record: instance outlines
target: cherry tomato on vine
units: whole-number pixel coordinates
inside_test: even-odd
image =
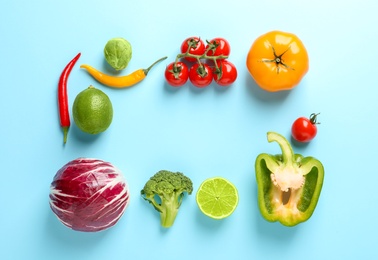
[[[218,60],[217,63],[218,68],[215,68],[213,77],[215,82],[219,85],[222,86],[228,86],[235,82],[237,78],[237,70],[234,64],[227,60]]]
[[[301,142],[308,142],[310,141],[316,136],[317,132],[317,128],[316,124],[319,124],[316,122],[318,114],[312,113],[309,118],[303,117],[301,117],[295,120],[292,126],[292,136],[296,141]]]
[[[271,31],[257,38],[252,45],[248,53],[246,63],[248,69],[252,77],[259,86],[266,91],[273,92],[291,89],[298,85],[309,69],[309,60],[307,51],[301,40],[295,34],[278,31]]]
[[[193,85],[199,88],[202,88],[206,87],[211,84],[211,83],[213,79],[213,73],[211,67],[207,64],[203,64],[196,63],[190,68],[189,73],[189,79]]]
[[[181,53],[186,53],[188,50],[189,48],[189,54],[198,55],[203,55],[205,52],[205,45],[203,41],[198,37],[190,37],[186,39],[185,39],[182,44],[181,47]],[[191,62],[195,62],[196,60],[196,58],[190,57],[185,57],[186,60]]]
[[[186,64],[182,62],[172,62],[166,67],[165,74],[166,81],[172,86],[177,87],[184,85],[187,81],[189,77],[189,72],[188,68]]]
[[[218,37],[219,38],[215,38],[209,41],[207,41],[207,44],[205,49],[208,50],[207,55],[210,56],[217,56],[221,55],[225,56],[229,56],[231,50],[229,42],[226,39]]]

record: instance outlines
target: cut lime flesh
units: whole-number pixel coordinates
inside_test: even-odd
[[[229,181],[221,177],[214,177],[206,180],[201,184],[197,192],[196,197],[196,201],[198,206],[203,213],[208,216],[214,219],[221,219],[225,218],[229,216],[233,213],[236,208],[238,204],[238,192],[235,186]]]

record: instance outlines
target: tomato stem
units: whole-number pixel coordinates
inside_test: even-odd
[[[180,64],[179,66],[176,60],[175,63],[173,65],[171,70],[167,70],[171,73],[172,73],[175,79],[179,79],[180,74],[182,70],[182,66]]]
[[[280,65],[286,68],[287,69],[294,70],[294,68],[292,68],[286,64],[284,62],[282,58],[283,55],[290,49],[291,45],[289,45],[287,49],[282,53],[279,55],[277,55],[276,51],[274,47],[275,46],[270,46],[272,47],[272,51],[274,56],[274,59],[262,59],[262,62],[272,62],[276,64],[277,74],[279,74],[280,70]]]
[[[202,78],[207,76],[208,73],[207,72],[205,68],[201,62],[199,60],[199,67],[197,69],[198,76],[199,74]]]
[[[317,116],[321,113],[312,113],[309,118],[310,122],[313,124],[320,124],[320,122],[317,122]]]
[[[219,45],[220,44],[215,41],[211,42],[207,40],[206,41],[208,45],[208,48],[206,49],[205,54],[206,54],[211,50],[213,50],[214,51]]]

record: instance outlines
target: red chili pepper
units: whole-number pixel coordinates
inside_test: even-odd
[[[67,139],[68,130],[70,126],[70,119],[68,102],[67,87],[68,78],[72,69],[74,66],[76,62],[80,57],[82,53],[78,53],[66,66],[62,72],[59,80],[58,89],[58,101],[60,120],[60,124],[63,130],[64,136],[64,143],[66,143]]]

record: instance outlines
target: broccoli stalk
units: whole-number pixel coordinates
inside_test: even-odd
[[[169,197],[165,197],[165,199],[161,200],[161,205],[158,205],[154,207],[160,212],[161,220],[161,225],[166,228],[171,227],[173,224],[177,215],[182,199],[179,203],[178,200],[176,193],[174,196]],[[178,196],[182,198],[183,193],[182,194]]]
[[[184,192],[186,192],[190,195],[193,190],[193,185],[191,180],[187,177],[181,173],[177,172],[176,173],[164,170],[158,172],[148,180],[144,187],[141,191],[142,198],[143,198],[153,205],[156,210],[160,213],[161,222],[161,226],[168,228],[172,226],[174,222],[182,202],[184,196]]]

